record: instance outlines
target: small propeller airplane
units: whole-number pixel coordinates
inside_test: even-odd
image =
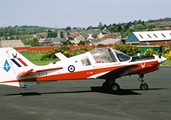
[[[109,48],[98,48],[79,55],[68,58],[60,52],[55,54],[60,60],[56,62],[50,63],[48,65],[40,66],[34,64],[13,48],[0,48],[0,56],[1,54],[0,61],[0,84],[25,88],[39,84],[42,82],[58,81],[65,80],[80,80],[103,79],[106,81],[101,85],[105,89],[109,89],[112,91],[117,92],[121,87],[116,83],[116,79],[125,76],[129,75],[138,74],[139,76],[138,80],[142,83],[140,85],[140,89],[148,89],[148,85],[144,81],[144,74],[155,71],[159,69],[159,65],[167,59],[160,55],[138,56],[132,57],[122,52],[115,49]]]

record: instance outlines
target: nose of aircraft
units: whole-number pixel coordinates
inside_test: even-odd
[[[159,57],[158,55],[158,63],[160,64],[167,60],[165,57],[161,56]]]

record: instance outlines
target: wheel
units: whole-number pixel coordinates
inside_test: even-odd
[[[140,89],[143,90],[148,90],[148,84],[146,83],[141,83],[140,85]]]
[[[120,86],[116,83],[113,83],[111,86],[112,93],[113,92],[118,92],[120,90]]]
[[[108,90],[110,87],[110,83],[105,81],[102,85],[102,87],[104,90]]]

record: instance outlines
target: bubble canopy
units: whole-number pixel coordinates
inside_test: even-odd
[[[96,48],[98,49],[91,50],[90,53],[93,57],[93,58],[96,62],[97,63],[104,63],[119,62],[117,61],[121,62],[125,62],[131,60],[131,57],[128,55],[122,52],[115,49],[109,48]]]

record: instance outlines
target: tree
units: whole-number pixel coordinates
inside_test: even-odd
[[[65,29],[67,30],[71,30],[71,27],[69,26]]]
[[[145,26],[145,22],[143,21],[142,20],[142,25]]]
[[[49,30],[48,33],[47,37],[50,38],[56,38],[57,36],[57,31],[53,31]]]
[[[63,46],[72,45],[74,45],[69,41],[71,40],[65,40],[67,41],[63,41],[62,44]]]
[[[16,37],[17,41],[19,38],[18,34]]]
[[[39,44],[38,39],[36,38],[33,39],[34,45],[34,46],[38,46]]]
[[[98,27],[97,25],[98,29],[102,30],[103,26],[102,22],[99,22],[99,23]]]
[[[81,45],[85,45],[85,41],[82,41],[82,40],[78,43],[79,47]]]
[[[138,24],[142,24],[142,21],[140,20],[138,20]]]
[[[127,31],[131,25],[130,23],[127,23],[123,24],[124,31]]]
[[[10,37],[11,40],[15,40],[15,38],[13,35],[11,36]]]
[[[98,38],[98,35],[97,34],[93,34],[93,38],[96,39]]]
[[[29,45],[34,46],[34,40],[23,40],[24,45]]]
[[[117,29],[119,33],[122,29],[122,26],[120,24],[116,26],[118,26],[118,28]]]
[[[136,25],[135,29],[138,31],[140,31],[144,29],[144,26],[141,24],[137,24],[139,25]]]
[[[62,30],[60,33],[60,38],[64,38],[64,34]]]
[[[149,24],[145,27],[149,30],[151,30],[151,29],[156,27],[155,24],[151,23],[152,24]]]
[[[114,32],[115,28],[114,30],[114,26],[109,26],[108,28],[109,32]]]
[[[90,25],[87,29],[87,30],[92,29],[94,28],[91,26]]]

